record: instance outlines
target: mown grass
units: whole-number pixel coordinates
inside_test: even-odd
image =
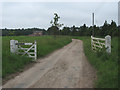
[[[90,63],[95,67],[97,71],[97,75],[96,88],[118,88],[118,39],[117,37],[113,38],[112,39],[112,52],[111,54],[107,54],[107,53],[103,51],[104,52],[98,52],[96,53],[91,50],[91,44],[90,40],[91,41],[90,37],[74,37],[74,38],[82,40],[84,43],[84,48],[85,54],[87,57]]]
[[[52,36],[43,36],[37,37],[21,36],[4,36],[6,37],[2,37],[2,47],[3,45],[2,50],[2,68],[3,66],[2,71],[2,77],[5,78],[6,76],[21,70],[22,69],[28,64],[32,62],[30,61],[33,60],[27,57],[13,54],[10,53],[10,41],[11,39],[18,40],[20,42],[34,42],[36,39],[37,43],[37,57],[39,58],[44,56],[57,49],[62,47],[67,44],[71,42],[71,39],[69,37],[65,36],[60,37],[60,36],[55,38]]]

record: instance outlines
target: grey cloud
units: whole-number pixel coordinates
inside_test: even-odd
[[[107,20],[109,21],[109,24],[111,20],[118,21],[117,12],[117,2],[112,3],[106,2],[108,3],[103,2],[99,3],[97,2],[93,2],[81,3],[83,2],[77,3],[41,3],[30,3],[26,2],[22,3],[15,3],[11,2],[13,3],[4,3],[2,8],[3,10],[2,17],[3,21],[3,28],[7,27],[8,28],[19,28],[36,27],[43,28],[47,29],[50,25],[50,20],[54,19],[53,18],[54,12],[57,12],[60,16],[60,23],[63,23],[68,26],[76,25],[77,26],[83,25],[84,23],[88,25],[89,27],[91,24],[91,15],[93,11],[95,14],[95,19],[96,25],[102,25],[106,19]]]

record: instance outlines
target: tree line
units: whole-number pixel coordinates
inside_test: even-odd
[[[45,29],[33,28],[23,29],[25,28],[19,29],[6,29],[8,28],[2,29],[2,36],[14,36],[29,35],[31,34],[35,31],[42,31],[43,33],[43,35],[64,35],[79,36],[89,36],[93,35],[93,31],[94,32],[94,36],[96,36],[100,37],[108,35],[113,36],[118,36],[119,32],[118,30],[119,30],[118,28],[120,28],[120,26],[118,27],[114,21],[112,20],[110,24],[108,24],[106,20],[103,25],[104,26],[96,26],[96,25],[88,27],[89,26],[85,26],[87,25],[85,24],[79,27],[76,27],[74,24],[72,27],[68,27],[66,26],[62,28],[64,29],[60,29],[56,26],[53,26],[49,27],[46,31]]]
[[[85,24],[81,26],[77,27],[74,25],[71,27],[64,26],[61,30],[60,27],[61,27],[65,24],[62,24],[58,23],[58,22],[60,18],[57,13],[54,13],[54,17],[53,20],[50,21],[51,27],[49,27],[46,31],[45,29],[33,28],[23,29],[25,28],[19,29],[6,29],[8,28],[2,29],[2,36],[15,36],[28,35],[32,34],[35,31],[42,31],[42,34],[45,35],[55,35],[53,36],[59,35],[63,35],[78,36],[91,36],[91,35],[99,37],[103,37],[107,35],[114,36],[118,36],[119,32],[119,29],[117,28],[120,28],[120,26],[117,26],[116,22],[112,20],[110,24],[109,23],[108,24],[106,20],[103,25],[104,26],[99,26],[93,25],[95,26],[89,26],[89,27]]]
[[[108,35],[113,36],[118,36],[118,32],[119,34],[118,30],[118,26],[115,24],[117,23],[112,20],[110,24],[108,24],[106,20],[103,25],[104,26],[96,26],[96,25],[88,27],[88,25],[87,27],[85,23],[83,26],[77,27],[74,25],[71,27],[63,27],[63,28],[62,30],[58,29],[65,24],[62,24],[58,23],[58,22],[60,18],[57,13],[54,13],[55,16],[54,17],[52,21],[50,22],[52,25],[53,26],[49,27],[47,31],[49,35],[64,35],[79,36],[91,36],[91,35],[100,37]]]
[[[46,35],[44,33],[47,31],[44,29],[35,28],[31,28],[23,29],[25,28],[19,29],[10,29],[4,28],[6,29],[2,29],[2,36],[26,36],[32,34],[33,34],[34,31],[42,31],[43,33],[43,35]]]

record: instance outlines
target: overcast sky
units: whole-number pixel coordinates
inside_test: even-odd
[[[53,19],[55,11],[60,17],[60,18],[59,22],[64,24],[64,26],[70,26],[70,27],[74,25],[76,26],[80,26],[84,24],[84,23],[88,26],[92,25],[92,14],[94,11],[95,15],[95,23],[98,27],[99,26],[103,25],[104,21],[107,20],[109,24],[113,19],[118,25],[118,2],[4,2],[2,5],[2,28],[30,28],[34,27],[48,29],[46,28],[50,27],[50,21]]]

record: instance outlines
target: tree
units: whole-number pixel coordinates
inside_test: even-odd
[[[14,36],[15,31],[14,30],[10,30],[9,33],[10,36]]]
[[[71,26],[71,35],[76,36],[77,35],[77,31],[75,26],[74,24],[72,28]]]
[[[118,31],[116,23],[112,20],[111,25],[110,23],[110,27],[108,33],[108,34],[112,36],[118,36]]]
[[[53,25],[51,26],[55,26],[59,28],[60,27],[64,25],[59,23],[58,22],[58,21],[60,18],[57,13],[54,13],[55,16],[53,21],[52,19],[50,23],[51,24]]]
[[[70,33],[70,28],[68,27],[63,27],[62,32],[61,30],[62,34],[63,35],[69,35]]]
[[[49,27],[47,31],[49,35],[55,35],[53,36],[58,35],[59,35],[59,28],[55,26],[50,26],[52,27]]]
[[[87,28],[85,23],[84,25],[80,27],[79,31],[79,35],[82,36],[88,35],[87,34]]]
[[[103,35],[103,37],[107,35],[109,33],[107,33],[109,29],[109,25],[105,19],[104,25],[102,26],[101,35],[102,37]]]
[[[54,13],[55,16],[54,16],[53,20],[50,21],[50,24],[52,24],[51,28],[48,29],[50,30],[48,31],[52,31],[55,37],[57,37],[55,36],[59,33],[59,29],[62,25],[63,27],[63,24],[58,23],[58,21],[60,18],[57,13]],[[49,29],[53,29],[54,30],[51,30]]]

